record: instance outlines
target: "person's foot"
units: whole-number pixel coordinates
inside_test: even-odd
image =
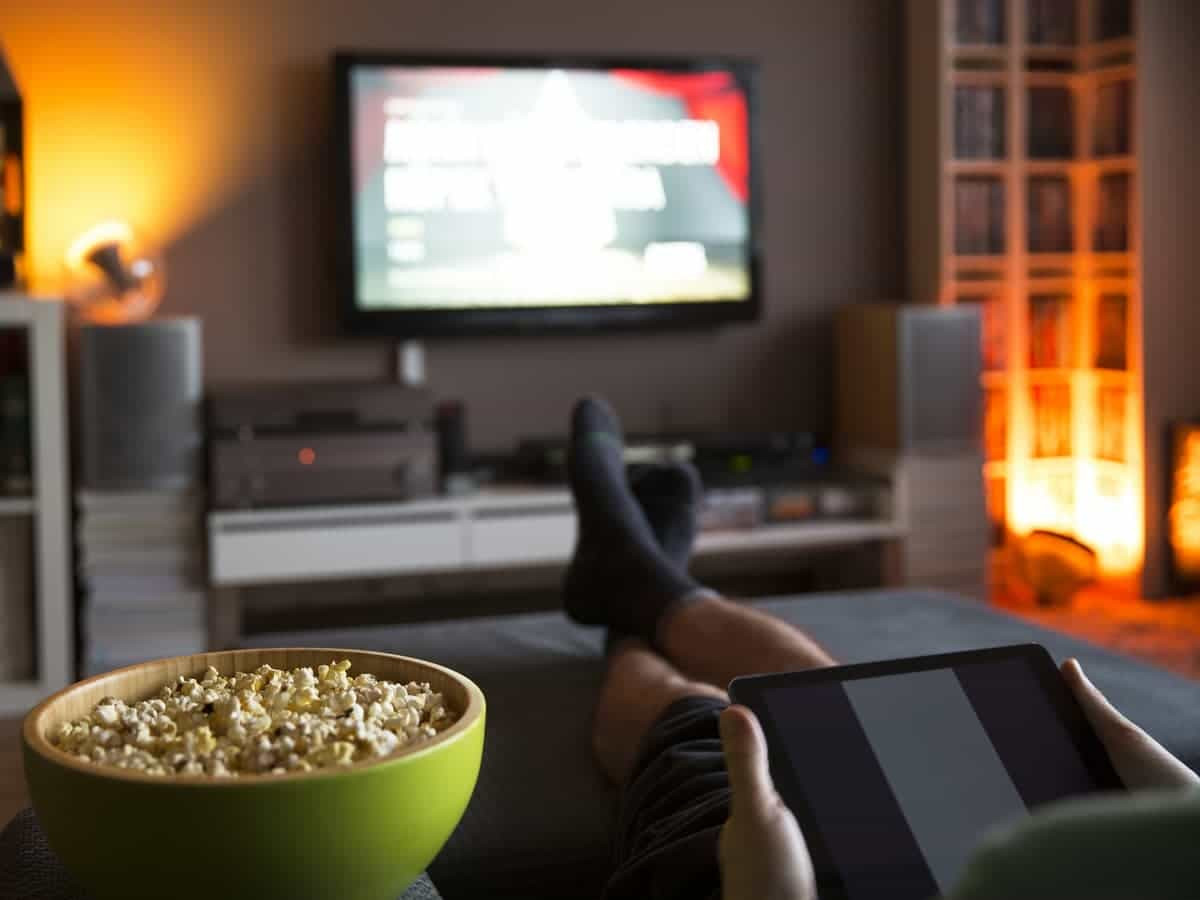
[[[628,477],[630,488],[651,527],[659,546],[671,561],[682,570],[687,571],[697,535],[699,509],[703,499],[703,490],[699,475],[693,466],[687,462],[638,466],[631,468]]]
[[[699,475],[693,466],[687,463],[635,465],[627,471],[630,489],[647,520],[662,551],[680,570],[687,572],[697,533],[699,508],[703,498],[703,490]],[[605,637],[604,648],[606,656],[610,656],[623,641],[633,638],[629,633],[610,627]]]
[[[639,636],[653,645],[661,617],[703,590],[662,548],[648,518],[628,485],[623,454],[623,440],[619,421],[605,402],[589,396],[576,404],[572,417],[568,464],[568,476],[579,519],[578,542],[564,582],[564,605],[569,616],[581,624],[607,626],[615,632]],[[682,532],[675,532],[675,516],[663,517],[659,524],[672,523],[672,543],[678,547]]]

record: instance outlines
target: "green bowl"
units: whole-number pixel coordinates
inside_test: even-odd
[[[23,726],[24,765],[33,806],[51,847],[79,882],[96,900],[170,897],[179,900],[301,900],[396,900],[441,850],[463,815],[479,774],[485,730],[485,699],[477,685],[454,671],[425,661],[388,654],[332,649],[276,649],[219,652],[156,661],[111,672],[77,683],[43,702],[28,715]],[[264,663],[283,669],[327,663],[350,658],[353,673],[368,672],[388,681],[428,681],[461,716],[455,724],[431,740],[382,759],[308,773],[230,777],[156,776],[87,763],[50,745],[46,737],[58,723],[85,715],[105,695],[132,701],[148,698],[180,674],[196,676],[211,664],[223,674],[250,670]]]

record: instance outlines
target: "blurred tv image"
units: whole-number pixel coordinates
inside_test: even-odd
[[[732,72],[441,66],[367,66],[351,72],[350,97],[353,185],[353,252],[356,271],[356,306],[363,310],[466,310],[744,301],[751,297],[750,154],[746,90]]]

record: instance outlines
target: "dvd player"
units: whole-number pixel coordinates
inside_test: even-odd
[[[212,509],[253,508],[411,500],[435,494],[437,480],[437,444],[431,396],[425,391],[396,384],[331,382],[230,388],[214,391],[208,399],[208,426],[209,502]]]

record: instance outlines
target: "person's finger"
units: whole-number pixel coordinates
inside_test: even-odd
[[[1093,728],[1102,735],[1108,735],[1123,731],[1141,731],[1116,708],[1111,703],[1088,678],[1077,660],[1071,657],[1062,664],[1061,671],[1064,677]]]
[[[1113,764],[1125,785],[1130,788],[1161,788],[1196,785],[1200,780],[1195,773],[1143,730],[1117,710],[1086,676],[1077,660],[1069,659],[1062,666],[1062,672],[1085,714],[1106,749]]]
[[[765,738],[758,722],[751,711],[743,706],[733,705],[724,710],[720,717],[720,734],[731,787],[731,815],[743,810],[755,812],[767,809],[773,800],[774,788],[770,776]]]

